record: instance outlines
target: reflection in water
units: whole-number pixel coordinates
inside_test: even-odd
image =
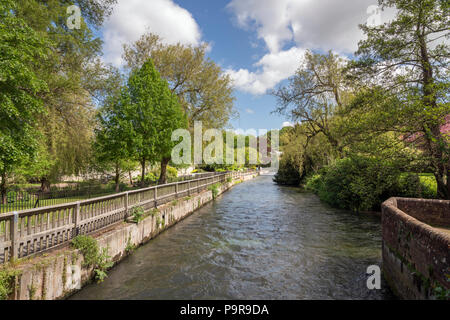
[[[165,232],[148,244],[139,248],[130,256],[109,272],[109,276],[103,283],[90,285],[70,298],[75,299],[389,299],[393,298],[388,289],[369,291],[366,286],[366,268],[372,264],[381,265],[381,228],[379,219],[330,208],[320,202],[316,196],[301,192],[297,189],[276,186],[268,176],[258,178],[236,186],[213,202],[206,205],[194,214]],[[387,288],[383,281],[382,287]]]

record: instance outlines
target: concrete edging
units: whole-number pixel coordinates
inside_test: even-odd
[[[94,272],[92,267],[88,268],[83,267],[83,256],[75,249],[67,247],[36,257],[27,259],[16,264],[14,268],[20,270],[21,274],[16,279],[15,291],[9,299],[16,300],[48,300],[63,299],[78,291],[92,280]],[[114,226],[110,229],[94,235],[100,248],[108,248],[108,252],[115,264],[119,262],[130,254],[129,249],[142,245],[193,213],[205,204],[213,200],[212,191],[208,190],[197,194],[179,199],[174,203],[168,203],[158,207],[159,212],[148,216],[138,223],[125,222]],[[220,187],[219,195],[231,188],[237,180],[229,183],[225,183]],[[253,178],[258,174],[242,177],[243,182]],[[165,222],[160,224],[157,222]]]

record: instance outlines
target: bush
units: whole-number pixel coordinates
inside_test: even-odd
[[[167,166],[167,175],[168,179],[174,179],[178,177],[178,172],[176,168],[169,166]]]
[[[335,164],[322,169],[319,175],[314,175],[309,177],[306,182],[306,188],[318,194],[321,200],[335,207],[357,211],[362,211],[374,209],[379,209],[380,204],[392,195],[392,191],[396,189],[399,172],[393,164],[378,159],[361,157],[352,157],[338,160]]]
[[[6,268],[2,268],[4,269],[0,269],[0,300],[6,300],[13,293],[14,287],[15,279],[20,273],[20,271],[12,269]]]
[[[283,185],[291,185],[298,186],[301,180],[300,169],[291,159],[287,158],[282,158],[279,167],[278,171],[275,175],[273,180],[278,184]]]
[[[111,258],[108,254],[108,249],[106,248],[100,249],[96,240],[92,237],[83,235],[79,235],[71,241],[71,245],[75,248],[80,250],[84,258],[83,266],[86,267],[92,266],[94,269],[95,277],[98,282],[102,282],[107,275],[106,270],[112,267],[113,264],[110,259]]]
[[[219,192],[219,189],[221,185],[220,183],[216,183],[208,187],[208,190],[211,190],[212,192],[213,199],[215,199],[217,196]]]
[[[432,199],[437,198],[437,184],[434,176],[432,175],[412,173],[404,173],[399,176],[397,188],[395,194],[397,196],[403,197],[418,198],[425,198]]]
[[[131,214],[133,217],[133,221],[137,223],[138,223],[144,219],[144,209],[142,207],[138,206],[133,208]]]

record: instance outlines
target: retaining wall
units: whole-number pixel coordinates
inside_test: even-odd
[[[32,258],[26,259],[18,263],[15,268],[21,271],[16,280],[15,290],[10,299],[20,300],[41,299],[46,300],[61,299],[79,290],[93,279],[94,273],[93,268],[83,268],[83,256],[76,249],[67,247]],[[182,198],[158,207],[158,212],[148,216],[138,223],[127,222],[111,227],[94,236],[98,242],[100,248],[108,248],[108,253],[116,264],[129,253],[129,249],[144,244],[165,230],[191,214],[200,207],[213,199],[212,191],[208,190],[188,197]],[[223,184],[219,189],[219,195],[232,187],[238,181]],[[255,175],[241,177],[241,181],[252,179]]]
[[[390,286],[398,297],[405,299],[426,299],[447,298],[450,288],[450,201],[400,198],[391,198],[382,204],[382,227],[383,245],[382,249],[383,263],[383,273]]]

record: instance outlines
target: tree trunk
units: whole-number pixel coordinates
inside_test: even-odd
[[[1,176],[2,180],[0,186],[1,200],[1,204],[6,205],[7,203],[7,197],[6,180],[6,172],[2,172]]]
[[[131,171],[128,171],[130,185],[133,185],[133,183]]]
[[[42,192],[46,192],[50,191],[50,184],[51,186],[50,182],[47,177],[42,177],[41,180],[41,184],[40,191]]]
[[[444,172],[443,170],[439,170],[435,175],[434,173],[437,184],[437,194],[439,198],[444,199],[450,200],[450,185],[449,181],[450,177],[450,171]]]
[[[120,191],[119,186],[120,188],[119,182],[120,184],[120,172],[119,165],[120,164],[116,163],[115,172],[115,192],[119,192]]]
[[[141,161],[141,169],[142,167],[141,174],[141,185],[145,184],[144,183],[145,177],[145,170],[146,160],[144,156]]]
[[[450,200],[450,169],[448,169],[447,172],[446,180],[447,188],[447,198],[445,199]]]
[[[161,172],[160,177],[158,183],[159,184],[163,184],[167,183],[167,166],[170,160],[170,158],[163,158],[161,162]]]

